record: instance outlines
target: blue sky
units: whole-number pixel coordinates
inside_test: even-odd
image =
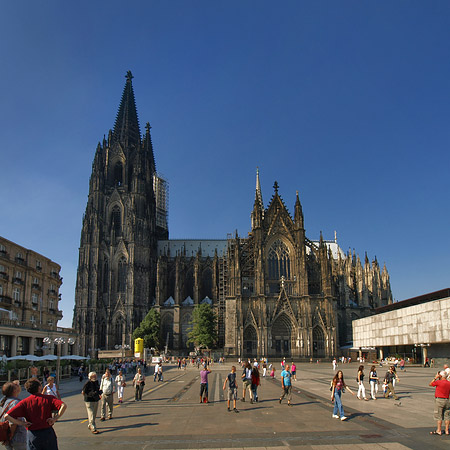
[[[390,273],[394,298],[400,300],[450,286],[449,200],[450,76],[450,3],[446,1],[340,1],[227,1],[102,1],[54,2],[2,2],[0,18],[0,46],[3,68],[0,72],[0,185],[2,193],[0,235],[52,258],[62,266],[63,326],[71,325],[81,221],[86,206],[89,178],[96,145],[114,124],[127,70],[131,69],[142,133],[147,120],[151,123],[157,169],[168,178],[170,185],[169,235],[173,238],[222,238],[236,230],[244,237],[250,229],[250,215],[253,204],[256,166],[260,168],[264,203],[268,205],[276,179],[286,205],[293,211],[296,189],[300,194],[308,238],[317,239],[321,230],[331,240],[336,229],[340,246],[385,263]]]

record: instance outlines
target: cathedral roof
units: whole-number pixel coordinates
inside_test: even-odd
[[[137,112],[134,93],[132,85],[132,79],[133,77],[131,71],[128,71],[126,77],[127,80],[123,92],[114,127],[113,140],[121,143],[127,146],[140,144],[141,140],[140,131]]]
[[[338,255],[340,252],[341,258],[345,259],[345,254],[344,252],[335,241],[323,241],[324,243],[327,247],[327,249],[331,249],[333,259],[338,259]],[[320,244],[320,241],[312,241],[318,248]],[[309,247],[307,247],[307,253],[308,255],[311,251]]]
[[[177,255],[184,255],[187,257],[195,256],[200,249],[202,257],[214,257],[217,249],[217,257],[225,256],[227,251],[227,239],[210,240],[202,239],[174,239],[172,240],[162,240],[158,241],[158,255],[169,255],[173,257]]]

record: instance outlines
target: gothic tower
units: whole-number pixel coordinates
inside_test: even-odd
[[[147,122],[145,134],[141,137],[132,82],[132,73],[128,72],[114,127],[97,147],[92,167],[87,205],[82,226],[76,287],[73,326],[80,334],[80,353],[93,355],[96,349],[113,349],[115,345],[132,344],[132,332],[139,324],[154,301],[156,270],[156,253],[157,239],[168,239],[167,225],[157,220],[157,208],[154,187],[158,185],[149,124]]]

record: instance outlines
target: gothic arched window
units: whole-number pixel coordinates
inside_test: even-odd
[[[289,280],[291,273],[290,260],[289,249],[284,242],[279,239],[277,239],[272,245],[269,250],[268,257],[268,278],[274,280],[279,280],[282,276]]]
[[[116,236],[120,236],[122,228],[121,223],[121,211],[118,205],[115,205],[112,211],[111,218],[111,226],[114,231]]]
[[[109,266],[107,258],[105,257],[103,264],[103,291],[104,293],[108,292],[109,280]]]
[[[123,256],[119,261],[118,268],[118,292],[124,293],[126,290],[127,269],[127,264],[126,260]]]
[[[114,186],[121,186],[123,183],[123,166],[121,162],[115,163],[113,175],[114,177]]]
[[[208,297],[212,299],[213,295],[213,293],[212,272],[210,268],[206,268],[202,273],[201,284],[201,299]]]

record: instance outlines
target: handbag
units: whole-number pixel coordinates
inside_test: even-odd
[[[6,412],[8,411],[11,404],[14,400],[12,400],[8,405],[8,407],[5,407],[1,415],[0,416],[0,442],[8,442],[12,439],[10,425],[8,421],[3,421],[1,420]]]
[[[126,387],[126,382],[123,382],[122,385],[122,387]]]

